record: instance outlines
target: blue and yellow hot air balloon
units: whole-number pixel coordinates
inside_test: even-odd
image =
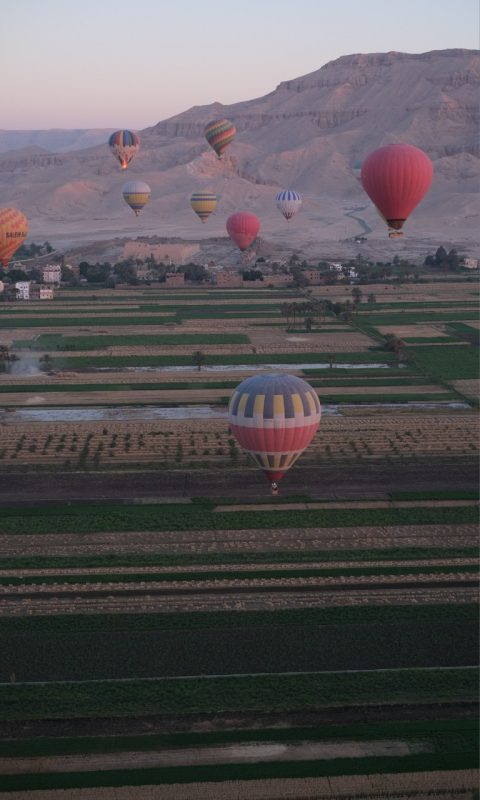
[[[236,134],[236,129],[230,121],[225,119],[220,119],[211,121],[205,126],[204,133],[208,143],[214,150],[220,159],[226,149],[233,140]]]
[[[139,181],[131,181],[124,184],[122,191],[123,197],[125,201],[132,209],[137,216],[146,204],[149,202],[151,194],[151,189],[145,182]]]
[[[140,148],[140,140],[137,134],[128,130],[119,130],[111,134],[108,143],[114,157],[118,160],[121,165],[122,169],[126,169]]]
[[[312,440],[319,426],[321,413],[320,403],[316,392],[309,384],[299,377],[281,373],[267,373],[250,377],[243,381],[234,392],[230,400],[228,411],[229,422],[234,436],[242,448],[247,451],[272,483],[272,489],[276,487],[276,483],[293,465]]]
[[[217,206],[218,199],[216,194],[208,192],[193,192],[190,198],[190,204],[193,210],[198,216],[204,224],[212,212],[214,212]]]

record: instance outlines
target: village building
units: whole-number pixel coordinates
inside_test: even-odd
[[[211,278],[212,284],[221,287],[226,287],[237,288],[247,284],[249,282],[244,282],[241,273],[224,270],[219,270],[211,273]],[[254,284],[257,282],[250,282]]]
[[[39,299],[42,300],[53,300],[54,298],[54,292],[53,288],[49,287],[40,286],[39,289]]]
[[[184,273],[180,272],[174,273],[165,273],[165,281],[166,287],[185,287],[185,277]]]
[[[30,300],[30,281],[20,281],[15,283],[16,297],[17,300]]]
[[[479,269],[480,267],[480,260],[475,258],[469,257],[464,257],[461,262],[461,264],[464,268],[471,269]]]
[[[61,266],[57,264],[53,265],[47,265],[43,267],[42,272],[42,278],[44,283],[50,284],[54,284],[59,285],[61,282]]]
[[[302,273],[307,279],[311,285],[321,285],[324,281],[324,275],[317,269],[313,269],[307,268],[302,271]]]
[[[154,270],[152,270],[150,266],[146,264],[138,264],[133,267],[134,272],[135,276],[138,280],[143,281],[154,280],[157,276]]]

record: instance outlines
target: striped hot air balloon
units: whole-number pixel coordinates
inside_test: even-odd
[[[236,133],[236,129],[230,121],[225,119],[220,119],[209,122],[204,129],[204,134],[208,143],[214,150],[219,158],[220,158],[228,146],[233,140]]]
[[[131,181],[124,184],[122,191],[123,197],[125,201],[132,209],[137,217],[147,203],[149,202],[151,194],[151,189],[145,182],[139,181]]]
[[[190,203],[193,210],[198,216],[204,224],[212,212],[214,212],[217,206],[218,199],[216,194],[208,192],[193,192],[190,198]]]
[[[18,248],[23,244],[28,232],[28,223],[27,219],[23,213],[17,209],[12,207],[0,208],[0,261],[3,267],[7,267],[11,258]]]
[[[294,215],[295,215],[302,205],[302,198],[299,193],[291,189],[287,189],[278,193],[275,198],[277,207],[288,222]]]
[[[319,426],[321,413],[319,399],[313,388],[301,378],[287,374],[268,373],[254,376],[243,381],[234,392],[229,403],[228,412],[229,420],[233,434],[242,448],[248,452],[272,482],[278,481],[293,465],[312,440]]]
[[[401,230],[407,218],[429,190],[433,175],[433,166],[428,156],[420,149],[411,145],[398,143],[382,147],[369,154],[363,162],[361,168],[361,180],[363,188],[385,219],[388,226],[395,231],[397,236],[402,236]]]
[[[119,130],[111,134],[108,143],[114,157],[118,160],[121,165],[122,169],[126,169],[138,151],[140,146],[140,140],[137,134],[128,130]]]

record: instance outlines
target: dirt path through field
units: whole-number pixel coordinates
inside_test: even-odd
[[[429,742],[423,741],[410,744],[401,740],[368,741],[319,742],[307,741],[295,743],[271,742],[238,743],[218,746],[131,752],[92,754],[69,756],[23,758],[0,758],[0,774],[34,774],[58,772],[79,772],[103,770],[133,769],[239,763],[253,763],[279,761],[329,760],[339,758],[357,758],[387,756],[401,757],[418,753],[433,752],[433,747]]]

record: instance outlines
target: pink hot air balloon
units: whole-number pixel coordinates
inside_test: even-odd
[[[229,420],[232,432],[242,448],[247,451],[272,483],[272,489],[276,489],[276,483],[293,465],[312,440],[319,426],[321,413],[319,400],[316,392],[309,384],[299,377],[281,373],[267,373],[249,377],[238,386],[231,397],[228,410]]]
[[[390,228],[396,231],[398,235],[408,217],[429,190],[433,175],[433,166],[427,155],[419,148],[406,144],[390,144],[374,151],[365,158],[361,167],[361,184]]]
[[[227,219],[226,228],[230,237],[242,251],[246,250],[252,243],[258,234],[260,229],[260,222],[257,216],[249,212],[236,212]]]

